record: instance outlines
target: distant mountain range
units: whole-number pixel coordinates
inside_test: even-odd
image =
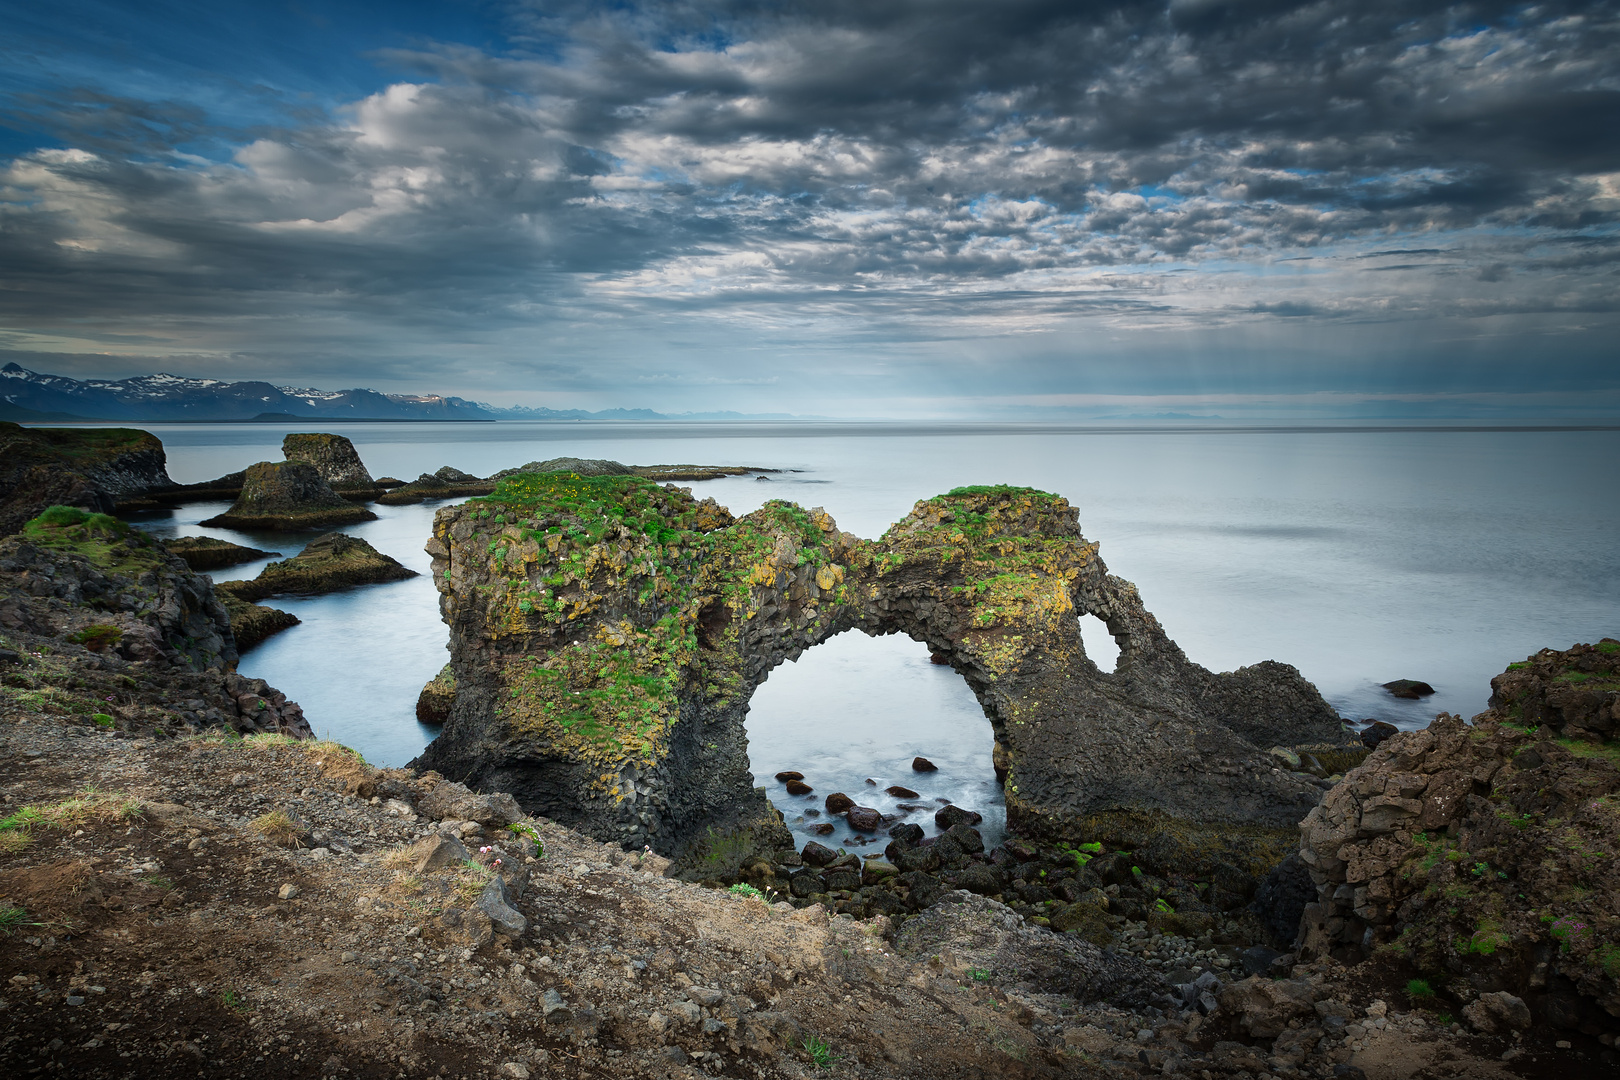
[[[384,394],[364,388],[333,391],[277,386],[261,381],[233,382],[158,374],[118,380],[81,380],[31,371],[13,362],[0,367],[0,419],[24,422],[90,420],[150,422],[287,420],[291,419],[481,421],[504,419],[580,420],[741,419],[797,419],[787,414],[687,413],[674,416],[644,409],[613,409],[596,412],[523,407],[500,408],[454,396]]]

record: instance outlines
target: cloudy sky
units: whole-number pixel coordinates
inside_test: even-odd
[[[0,358],[76,377],[172,373],[462,395],[503,404],[932,416],[1620,416],[1620,13],[1614,3],[1226,0],[816,0],[812,3],[499,0],[0,1]]]

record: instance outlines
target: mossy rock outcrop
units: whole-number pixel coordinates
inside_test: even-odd
[[[1134,587],[1109,574],[1063,498],[1023,488],[967,488],[924,501],[876,542],[843,533],[825,512],[775,500],[739,521],[712,501],[637,476],[519,473],[505,477],[492,495],[438,511],[429,551],[449,628],[456,698],[446,727],[416,764],[514,794],[527,809],[570,822],[600,837],[677,856],[695,843],[762,819],[765,795],[753,789],[743,725],[751,693],[776,665],[845,630],[907,634],[949,661],[974,690],[1005,753],[1007,818],[1013,831],[1040,838],[1091,837],[1111,823],[1132,827],[1145,818],[1180,823],[1192,839],[1254,829],[1269,834],[1278,852],[1323,790],[1315,778],[1275,769],[1262,747],[1344,741],[1340,720],[1296,669],[1272,661],[1220,675],[1191,663],[1143,607]],[[1102,619],[1122,648],[1115,672],[1102,672],[1084,653],[1078,619],[1088,612]]]
[[[307,462],[315,467],[322,477],[335,492],[351,496],[370,497],[378,493],[378,487],[361,460],[351,441],[343,436],[323,433],[289,433],[284,439],[282,448],[285,460]]]
[[[358,586],[417,577],[417,573],[377,550],[364,540],[341,533],[329,533],[313,539],[296,557],[268,564],[252,581],[235,580],[217,583],[216,590],[250,602],[278,594],[318,595]]]
[[[0,422],[0,535],[16,532],[29,520],[53,505],[67,505],[93,512],[111,513],[122,500],[176,487],[166,472],[166,456],[160,440],[146,431],[123,428],[24,428],[12,422]]]
[[[280,553],[253,548],[212,537],[182,537],[163,541],[165,546],[173,553],[181,557],[193,570],[206,571],[220,569],[265,558],[279,557]]]
[[[419,695],[416,707],[416,715],[419,722],[440,727],[448,718],[455,700],[456,682],[451,665],[447,663],[436,676],[425,685]]]
[[[1620,641],[1608,640],[1563,651],[1545,650],[1492,680],[1495,707],[1469,722],[1444,714],[1424,730],[1390,736],[1304,821],[1299,852],[1316,886],[1317,900],[1305,908],[1297,943],[1306,956],[1329,954],[1351,963],[1377,951],[1409,966],[1450,997],[1506,991],[1524,999],[1535,1014],[1554,1026],[1600,1034],[1620,1015],[1620,790],[1620,741],[1601,736],[1615,719],[1616,697],[1566,699],[1566,688],[1601,695]]]
[[[230,509],[224,513],[200,523],[205,526],[242,529],[287,531],[314,528],[326,528],[377,519],[373,512],[346,500],[334,492],[314,465],[304,461],[260,462],[245,470],[242,489]]]

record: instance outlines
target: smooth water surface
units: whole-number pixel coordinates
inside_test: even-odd
[[[849,532],[876,537],[921,499],[967,484],[1017,483],[1065,494],[1112,572],[1137,583],[1145,602],[1192,659],[1218,671],[1273,658],[1297,665],[1344,715],[1420,727],[1441,709],[1469,716],[1485,708],[1491,676],[1536,650],[1620,634],[1620,499],[1612,463],[1620,458],[1620,433],[1612,431],[1120,431],[823,424],[600,423],[350,424],[316,422],[308,425],[155,425],[177,482],[199,481],[278,457],[287,430],[333,430],[352,439],[372,474],[407,479],[446,464],[478,474],[554,456],[606,457],[633,464],[684,463],[753,465],[785,470],[768,480],[732,478],[691,485],[742,515],[774,497],[826,508]],[[846,634],[777,670],[756,695],[749,726],[754,767],[763,782],[783,767],[804,771],[819,795],[841,788],[862,804],[868,775],[994,814],[989,728],[964,682],[910,641]],[[271,600],[306,621],[244,656],[242,671],[268,680],[302,703],[313,725],[387,765],[408,761],[433,734],[413,719],[416,693],[447,659],[435,591],[424,577],[325,597]],[[434,505],[375,509],[382,519],[347,530],[422,572]],[[195,523],[223,509],[215,504],[147,518],[142,526],[170,534],[211,534],[293,554],[309,536],[264,536],[200,529]],[[1428,680],[1439,692],[1425,702],[1397,702],[1377,685],[1398,677]],[[906,780],[916,752],[943,766],[928,790]],[[770,781],[791,821],[803,810]],[[251,577],[257,565],[221,573]]]

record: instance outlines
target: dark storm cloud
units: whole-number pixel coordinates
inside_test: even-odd
[[[374,351],[395,364],[402,335],[457,340],[534,328],[664,338],[663,317],[744,320],[790,344],[794,334],[894,342],[1024,332],[1064,319],[1224,322],[1450,318],[1615,310],[1613,236],[1620,213],[1620,23],[1614,5],[1251,0],[1089,4],[1040,0],[827,0],[817,3],[538,3],[510,8],[501,50],[446,44],[378,54],[413,77],[314,123],[257,130],[223,163],[168,152],[217,132],[200,106],[65,86],[18,97],[26,122],[67,144],[17,157],[3,176],[0,311],[16,330],[83,339],[132,331],[128,320],[168,320],[171,340],[229,352],[294,348],[291,336],[233,340],[221,326],[298,316],[334,355],[355,347],[334,325],[375,328]]]

